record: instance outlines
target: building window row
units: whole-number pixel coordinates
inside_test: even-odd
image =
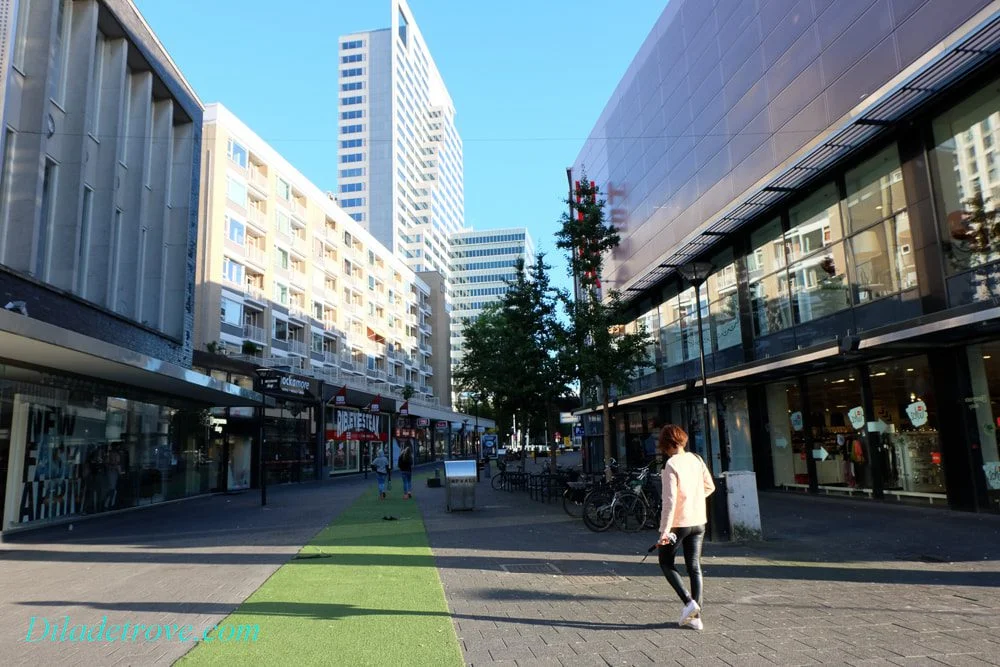
[[[340,101],[342,105],[348,105],[361,104],[364,100],[364,96],[351,96],[347,97],[342,97]]]
[[[346,163],[359,162],[363,160],[363,153],[353,153],[341,155],[340,160],[341,163]]]
[[[358,53],[354,54],[349,54],[341,57],[341,63],[345,64],[359,62],[363,61],[363,54]]]
[[[340,126],[340,133],[345,134],[362,132],[364,130],[364,126],[361,124],[353,124],[353,125]]]
[[[341,42],[341,50],[347,50],[359,48],[363,47],[363,40],[349,40],[351,41]]]
[[[364,81],[354,81],[352,82],[341,83],[341,91],[343,92],[359,90],[364,90]]]
[[[345,77],[360,76],[363,74],[363,68],[350,68],[346,69],[342,69],[340,72],[341,77]]]

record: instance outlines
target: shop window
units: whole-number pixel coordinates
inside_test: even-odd
[[[905,209],[905,194],[897,147],[893,144],[871,159],[846,174],[846,210],[849,229],[852,233],[864,229]]]
[[[858,374],[852,370],[816,375],[806,378],[810,409],[807,422],[812,438],[812,444],[804,454],[815,459],[818,485],[827,490],[842,490],[849,493],[855,490],[872,491],[874,482],[872,462],[869,455],[870,448],[866,426],[870,418],[865,413]]]
[[[794,262],[822,250],[843,239],[838,195],[835,183],[822,188],[813,194],[802,203],[789,210],[789,231],[784,234],[787,262]]]
[[[934,386],[926,357],[920,356],[870,366],[875,429],[883,440],[882,454],[883,486],[887,495],[904,499],[908,497],[945,498],[945,483]]]
[[[767,385],[766,394],[768,414],[768,431],[770,438],[775,487],[806,487],[809,483],[806,461],[806,451],[803,416],[801,410],[801,399],[797,382],[783,382]]]
[[[907,212],[902,212],[894,218],[869,228],[853,236],[850,241],[852,260],[852,286],[856,302],[861,304],[917,286],[917,277],[912,250],[913,243]]]
[[[960,273],[1000,260],[1000,235],[996,227],[997,208],[1000,203],[1000,182],[990,172],[986,156],[1000,126],[1000,81],[996,81],[934,120],[932,125],[935,147],[932,153],[941,228],[942,245],[949,274]],[[1000,294],[1000,276],[978,270],[982,275],[969,280],[970,288],[952,296],[962,302],[986,300]]]
[[[965,398],[965,403],[974,412],[982,459],[982,474],[976,469],[975,474],[980,475],[993,511],[1000,511],[1000,343],[993,342],[979,345],[972,345],[967,348],[967,352],[972,388],[972,395]]]

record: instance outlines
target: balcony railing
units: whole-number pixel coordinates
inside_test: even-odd
[[[288,311],[290,316],[300,319],[306,319],[308,315],[304,308],[300,305],[289,304],[288,307]]]
[[[265,230],[266,220],[266,216],[264,212],[257,208],[251,207],[247,209],[247,217],[249,222]]]
[[[266,302],[267,298],[263,288],[252,284],[248,284],[245,291],[245,296],[259,302]]]
[[[262,249],[248,243],[245,247],[246,258],[261,267],[266,267],[266,255]]]
[[[299,341],[288,341],[289,351],[293,354],[295,354],[303,357],[308,355],[306,343]]]
[[[248,183],[262,192],[267,194],[268,184],[267,178],[256,169],[250,168],[248,171]]]
[[[265,329],[254,325],[244,324],[243,333],[244,338],[248,339],[254,342],[261,343],[266,343]]]
[[[334,364],[339,364],[340,359],[340,355],[336,352],[330,351],[323,351],[323,359],[325,363]]]

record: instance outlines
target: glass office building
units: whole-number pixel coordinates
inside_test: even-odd
[[[644,370],[613,415],[620,456],[640,457],[641,443],[664,421],[683,424],[715,470],[755,470],[759,486],[941,505],[968,510],[1000,511],[1000,306],[1000,215],[996,141],[1000,140],[1000,3],[982,1],[707,3],[685,0],[670,2],[637,55],[574,163],[601,186],[624,240],[607,261],[606,284],[622,291],[633,310],[633,323],[643,323],[653,336],[656,367]],[[678,274],[685,262],[710,261],[714,269],[699,293]],[[705,350],[710,434],[704,434],[698,345]],[[698,302],[704,325],[699,337]]]

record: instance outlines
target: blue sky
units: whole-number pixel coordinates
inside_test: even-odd
[[[466,224],[476,229],[525,226],[553,266],[553,282],[568,288],[564,261],[551,238],[565,208],[565,168],[571,165],[611,94],[666,4],[664,0],[508,0],[500,3],[477,0],[410,0],[409,4],[456,106],[458,130],[464,141]],[[342,33],[389,27],[390,0],[135,0],[139,9],[204,102],[222,102],[320,188],[332,190],[336,183],[337,39]],[[259,90],[280,91],[278,95],[262,95]]]

